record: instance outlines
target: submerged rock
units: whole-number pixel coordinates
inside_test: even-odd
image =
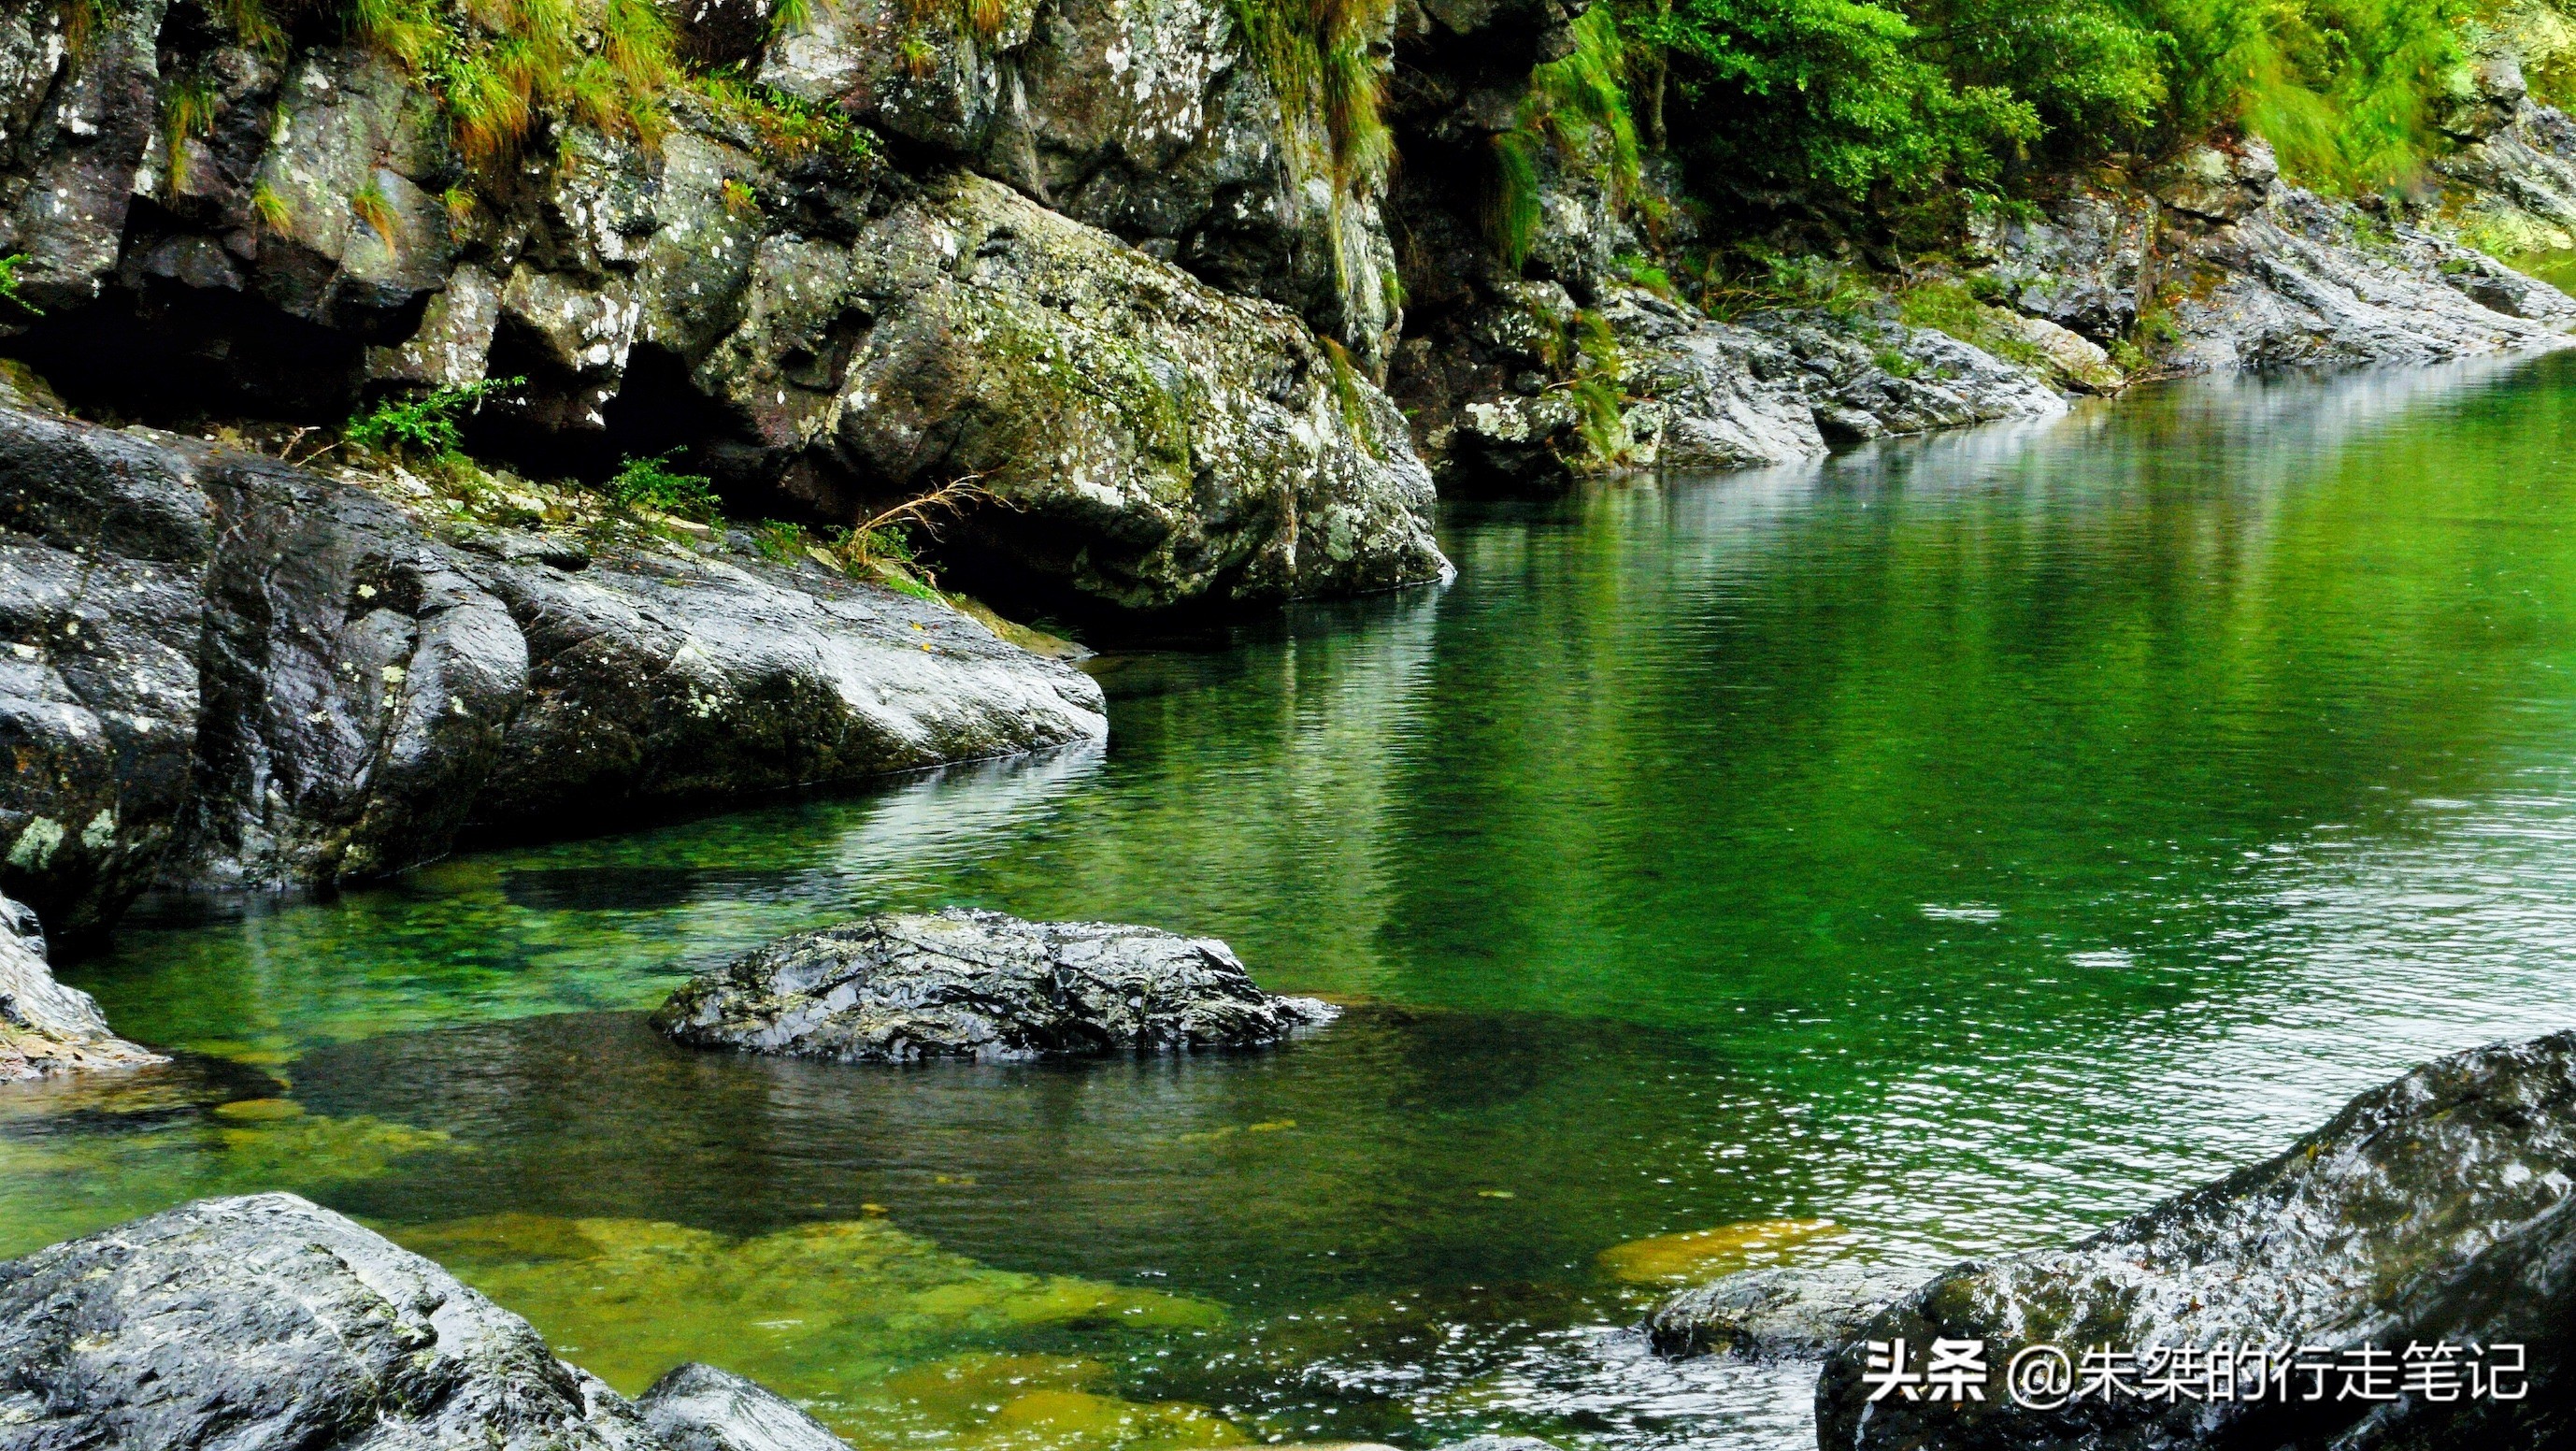
[[[1646,1324],[1650,1340],[1658,1353],[1673,1356],[1728,1354],[1755,1359],[1822,1359],[1920,1281],[1863,1266],[1828,1265],[1811,1267],[1775,1266],[1743,1271],[1672,1296],[1657,1307]]]
[[[604,1384],[556,1358],[532,1328],[431,1263],[340,1216],[287,1193],[201,1201],[0,1264],[0,1443],[15,1447],[146,1446],[165,1451],[262,1446],[341,1448],[544,1446],[561,1451],[642,1451],[659,1443],[633,1409]]]
[[[847,1451],[846,1444],[794,1404],[750,1379],[693,1361],[673,1369],[654,1383],[635,1403],[636,1410],[669,1451]]]
[[[1242,1047],[1274,1043],[1302,1026],[1328,1021],[1337,1011],[1320,1001],[1264,994],[1224,943],[1141,927],[1099,923],[1031,923],[990,911],[952,909],[931,915],[883,916],[775,941],[684,985],[654,1016],[656,1027],[683,1044],[857,1062],[960,1058],[1000,1061],[1041,1057]]]
[[[1819,1445],[1829,1448],[2016,1448],[2051,1445],[2126,1451],[2217,1445],[2370,1448],[2561,1446],[2576,1429],[2576,1374],[2568,1366],[2576,1302],[2576,1031],[2453,1054],[2353,1100],[2337,1117],[2275,1158],[2164,1202],[2071,1247],[1957,1267],[1881,1314],[1834,1353],[1817,1387]],[[2098,1395],[2047,1410],[2024,1408],[1995,1385],[1985,1401],[1868,1400],[1866,1342],[1903,1338],[1918,1356],[1936,1337],[1983,1340],[1997,1374],[2017,1349],[2034,1344],[2130,1351],[2246,1345],[2293,1348],[2330,1367],[2371,1346],[2384,1355],[2387,1399],[2337,1394],[2342,1378],[2323,1372],[2324,1399],[2302,1400],[2309,1372],[2291,1372],[2288,1402]],[[2402,1355],[2451,1346],[2461,1387],[2475,1347],[2524,1346],[2519,1399],[2401,1393]]]
[[[114,1036],[91,996],[55,981],[45,961],[45,943],[31,909],[0,896],[0,1083],[86,1069],[136,1066],[167,1061],[163,1057]]]

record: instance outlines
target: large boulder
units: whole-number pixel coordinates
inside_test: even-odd
[[[1825,1448],[2006,1448],[2080,1446],[2106,1451],[2213,1446],[2388,1448],[2556,1446],[2576,1434],[2576,1336],[2576,1031],[2445,1057],[2355,1099],[2334,1119],[2275,1158],[2157,1205],[2071,1247],[1957,1267],[1881,1314],[1834,1353],[1817,1387],[1818,1443]],[[2131,1387],[2152,1383],[2155,1350],[2202,1352],[2243,1345],[2283,1350],[2328,1369],[2287,1371],[2287,1392],[2242,1399],[2098,1393],[2039,1410],[2006,1393],[2000,1371],[2024,1348],[2045,1343],[2080,1361],[2091,1348],[2141,1356],[2126,1369]],[[1901,1339],[1919,1361],[1936,1339],[1981,1341],[1997,1378],[1982,1401],[1870,1395],[1870,1347]],[[2522,1347],[2515,1398],[2468,1395],[2467,1364],[2490,1347]],[[2409,1366],[2448,1346],[2457,1396],[2408,1388]],[[2382,1375],[2357,1394],[2339,1367],[2367,1362],[2374,1351]]]
[[[0,720],[21,765],[0,794],[0,884],[73,933],[94,932],[156,878],[187,887],[322,884],[383,875],[438,856],[479,827],[542,832],[630,813],[1080,742],[1106,735],[1103,698],[1088,675],[1024,651],[945,603],[762,557],[743,539],[685,547],[632,533],[596,544],[486,530],[455,535],[398,499],[400,479],[307,470],[165,434],[112,430],[0,406],[0,625],[15,637],[0,657]]]
[[[129,1067],[166,1060],[114,1035],[90,995],[55,981],[45,960],[45,941],[30,908],[0,896],[0,1084],[89,1069]]]
[[[1283,309],[1231,296],[978,175],[954,172],[922,186],[875,218],[851,246],[775,237],[753,261],[740,326],[697,369],[703,384],[780,445],[797,445],[829,463],[827,474],[884,498],[972,478],[997,504],[970,513],[948,541],[1009,586],[1053,589],[1093,605],[1149,612],[1189,603],[1246,604],[1383,589],[1441,578],[1448,568],[1430,533],[1431,483],[1390,400]],[[800,372],[798,359],[840,358],[838,368]]]
[[[1224,943],[1141,927],[1099,923],[1031,923],[990,911],[952,909],[931,915],[883,916],[775,941],[687,983],[653,1016],[656,1026],[682,1044],[854,1062],[960,1058],[1005,1061],[1054,1056],[1228,1048],[1269,1044],[1335,1015],[1326,1003],[1263,993]]]
[[[1213,0],[1134,6],[1054,0],[938,14],[871,0],[819,4],[783,33],[753,81],[677,90],[663,98],[670,127],[650,140],[560,117],[505,167],[468,167],[451,118],[392,59],[363,46],[252,47],[221,19],[175,27],[155,50],[159,2],[118,7],[115,24],[74,49],[53,20],[13,17],[0,28],[0,256],[19,252],[26,311],[0,306],[0,336],[77,400],[141,419],[338,419],[373,394],[524,378],[475,417],[475,446],[548,472],[612,468],[620,457],[686,449],[739,505],[852,525],[907,496],[972,475],[1004,502],[954,522],[945,545],[1004,592],[1052,611],[1269,603],[1433,580],[1445,570],[1426,525],[1429,482],[1376,378],[1394,328],[1393,259],[1375,209],[1376,164],[1350,160],[1306,82],[1283,105],[1272,76],[1305,76]],[[737,31],[769,7],[748,3],[688,20]],[[910,140],[899,157],[816,102]]]
[[[546,1447],[558,1451],[647,1451],[659,1442],[628,1404],[601,1382],[556,1358],[532,1328],[434,1265],[344,1218],[289,1194],[200,1201],[0,1265],[0,1444],[35,1451],[82,1446],[149,1446],[161,1451],[277,1446],[353,1451],[401,1448]]]

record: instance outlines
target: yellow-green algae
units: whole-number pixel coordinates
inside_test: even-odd
[[[363,1115],[339,1118],[308,1114],[289,1100],[245,1101],[113,1133],[20,1136],[0,1132],[0,1259],[13,1258],[57,1241],[86,1234],[146,1212],[206,1196],[284,1190],[310,1193],[337,1184],[381,1176],[397,1161],[424,1152],[455,1150],[445,1133]]]
[[[632,1395],[674,1365],[696,1359],[750,1376],[799,1401],[859,1446],[923,1444],[980,1448],[1150,1448],[1234,1445],[1246,1439],[1223,1420],[1194,1405],[1131,1402],[1091,1388],[1109,1372],[1096,1359],[1025,1351],[1054,1333],[1122,1328],[1165,1334],[1222,1329],[1226,1311],[1207,1301],[1076,1278],[1005,1271],[944,1250],[879,1218],[821,1222],[744,1238],[649,1220],[500,1214],[390,1232],[532,1322],[568,1358]]]

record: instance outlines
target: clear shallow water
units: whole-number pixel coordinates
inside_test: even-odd
[[[1604,487],[1552,505],[1459,508],[1446,521],[1458,584],[1248,627],[1222,648],[1105,660],[1114,745],[593,841],[473,855],[378,890],[209,923],[165,913],[74,973],[132,1036],[209,1055],[156,1082],[0,1099],[0,1255],[206,1192],[293,1186],[435,1254],[629,1391],[688,1356],[769,1379],[869,1446],[1148,1447],[1377,1437],[1419,1445],[1489,1424],[1614,1445],[1808,1445],[1806,1370],[1657,1363],[1626,1330],[1658,1288],[1613,1269],[1847,1253],[1916,1266],[2071,1236],[2288,1141],[2358,1089],[2439,1051],[2576,1022],[2576,361],[2164,388],[2058,422],[1861,451],[1819,468]],[[661,1046],[637,1018],[684,974],[774,934],[865,910],[953,903],[1151,922],[1226,937],[1269,985],[1354,1001],[1343,1023],[1270,1056],[1035,1068],[879,1070],[694,1056]],[[1812,1225],[1597,1257],[1632,1240],[1752,1221]]]

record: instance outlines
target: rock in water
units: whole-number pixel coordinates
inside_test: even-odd
[[[1741,1271],[1675,1295],[1661,1303],[1646,1323],[1650,1341],[1659,1353],[1676,1356],[1725,1353],[1755,1359],[1817,1359],[1827,1355],[1914,1286],[1915,1281],[1864,1266],[1830,1265],[1810,1268],[1770,1267]]]
[[[2363,1096],[2279,1157],[2166,1201],[2069,1248],[1959,1266],[1873,1320],[1830,1359],[1818,1386],[1819,1445],[1826,1448],[1940,1448],[1951,1451],[2057,1446],[2123,1451],[2202,1446],[2384,1448],[2564,1446],[2576,1432],[2576,1377],[2567,1366],[2576,1312],[2576,1031],[2444,1057]],[[2364,1347],[2378,1347],[2394,1374],[2409,1346],[2466,1348],[2523,1345],[2522,1398],[2340,1397],[2341,1376],[2324,1375],[2326,1399],[2302,1401],[2309,1374],[2291,1372],[2288,1402],[2092,1397],[2051,1410],[2026,1409],[2005,1393],[2000,1370],[2020,1347],[2049,1342],[2080,1358],[2086,1349],[2207,1348],[2248,1343],[2292,1347],[2331,1366]],[[1984,1401],[1868,1400],[1867,1343],[1902,1338],[1917,1358],[1936,1337],[1983,1340],[1996,1378]]]
[[[547,1448],[551,1451],[642,1451],[660,1444],[630,1406],[602,1383],[556,1358],[533,1329],[428,1261],[335,1214],[289,1194],[201,1201],[0,1265],[0,1444],[13,1448],[150,1447],[157,1451],[266,1446],[321,1451],[440,1447]]]
[[[1263,994],[1224,943],[1141,927],[1100,923],[1031,923],[990,911],[952,909],[932,915],[881,916],[772,942],[683,986],[653,1017],[658,1028],[684,1044],[838,1060],[905,1062],[937,1057],[1003,1061],[1042,1057],[1254,1046],[1278,1041],[1300,1026],[1328,1021],[1337,1011],[1320,1001]]]
[[[670,1451],[847,1451],[846,1445],[821,1424],[792,1403],[749,1379],[693,1361],[666,1373],[636,1403],[637,1410]]]
[[[166,1061],[159,1056],[114,1036],[90,995],[56,982],[47,966],[44,942],[31,909],[0,896],[0,1082],[31,1079],[54,1073],[94,1068],[123,1067]]]

